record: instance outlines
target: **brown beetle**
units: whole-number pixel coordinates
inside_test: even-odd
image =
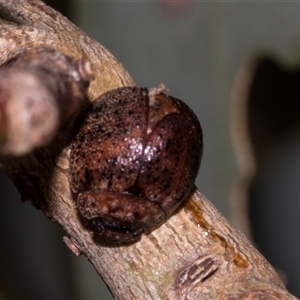
[[[121,242],[130,242],[138,240],[143,233],[148,234],[164,223],[191,191],[200,166],[203,146],[201,126],[193,111],[182,101],[162,93],[164,85],[153,89],[133,87],[125,87],[112,90],[102,95],[92,103],[92,107],[71,146],[70,159],[70,182],[72,190],[77,196],[77,206],[81,214],[88,222],[92,230],[108,241]]]

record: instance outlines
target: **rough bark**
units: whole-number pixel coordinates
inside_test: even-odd
[[[144,236],[139,242],[128,245],[118,245],[106,244],[85,228],[78,215],[73,197],[70,191],[68,179],[68,144],[73,134],[60,131],[54,142],[45,148],[41,148],[23,157],[1,159],[1,166],[14,182],[21,194],[23,200],[30,200],[35,207],[42,210],[44,214],[61,225],[66,232],[65,242],[75,255],[84,254],[105,281],[116,299],[295,299],[287,291],[270,264],[265,260],[244,236],[232,226],[200,192],[196,191],[165,224],[148,236]],[[132,79],[109,52],[59,14],[39,1],[24,1],[0,0],[0,34],[1,64],[19,53],[37,46],[46,46],[60,51],[76,59],[86,57],[93,63],[95,70],[95,79],[89,89],[88,95],[90,100],[112,88],[133,84]]]

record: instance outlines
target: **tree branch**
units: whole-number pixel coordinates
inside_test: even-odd
[[[66,232],[65,242],[75,255],[84,254],[107,284],[116,299],[295,299],[286,289],[271,266],[253,247],[247,239],[221,216],[216,209],[200,192],[196,191],[167,222],[148,236],[143,236],[139,242],[128,245],[114,245],[105,243],[85,228],[78,215],[68,181],[68,143],[73,137],[72,132],[59,131],[54,142],[23,157],[1,159],[1,166],[14,182],[21,194],[23,200],[30,200],[37,208],[42,209],[46,216],[60,224]],[[92,62],[95,68],[95,80],[90,86],[88,94],[90,100],[110,89],[133,84],[132,79],[106,49],[91,39],[61,15],[38,0],[23,2],[0,0],[1,30],[0,48],[2,55],[1,64],[18,54],[32,48],[46,46],[59,51],[75,59],[86,57]]]
[[[75,61],[55,50],[46,48],[36,48],[18,55],[3,66],[0,71],[0,154],[23,155],[38,147],[47,145],[54,137],[59,127],[59,124],[69,121],[70,117],[74,115],[82,105],[86,95],[89,83],[93,78],[93,74],[91,64],[86,59],[82,59]]]

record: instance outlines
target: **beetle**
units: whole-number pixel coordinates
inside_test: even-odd
[[[78,210],[93,231],[105,240],[115,242],[133,242],[139,240],[142,234],[148,234],[161,225],[170,217],[186,197],[191,193],[200,165],[203,150],[202,131],[200,123],[191,109],[182,101],[164,93],[165,87],[161,84],[158,88],[122,87],[106,92],[94,101],[71,145],[69,177],[71,189],[76,196]]]

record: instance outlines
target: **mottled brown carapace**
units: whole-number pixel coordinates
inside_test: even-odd
[[[70,181],[72,190],[77,196],[77,205],[80,213],[88,222],[92,230],[106,240],[116,242],[130,242],[138,240],[143,233],[148,234],[165,222],[190,192],[199,169],[202,155],[202,131],[199,121],[191,109],[182,101],[162,93],[162,88],[152,89],[133,87],[124,87],[107,92],[94,101],[88,114],[71,147],[70,160]]]

